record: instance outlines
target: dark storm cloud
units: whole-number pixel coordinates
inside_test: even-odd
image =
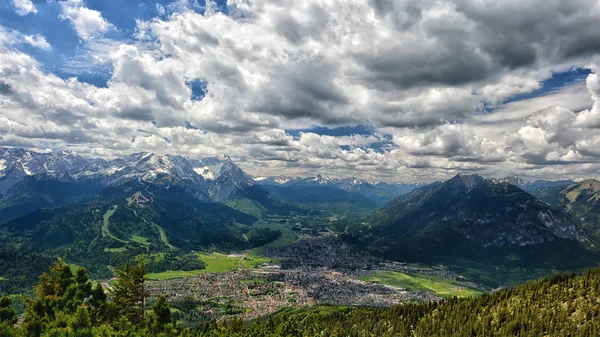
[[[383,19],[395,22],[400,33],[413,39],[404,38],[402,43],[378,46],[376,52],[366,51],[355,54],[356,60],[368,70],[367,79],[373,83],[388,83],[394,87],[405,88],[434,84],[454,86],[486,80],[505,70],[523,69],[550,62],[559,62],[600,52],[600,25],[598,21],[598,5],[593,9],[593,1],[560,1],[498,2],[492,3],[470,0],[456,0],[453,14],[444,13],[435,17],[422,17],[422,11],[442,5],[433,1],[412,2],[401,2],[382,0],[371,0],[373,8]]]
[[[357,60],[370,72],[366,79],[374,84],[383,83],[388,83],[394,86],[388,89],[407,88],[431,84],[454,85],[459,85],[483,79],[488,72],[489,66],[486,59],[477,54],[475,50],[470,50],[458,44],[448,46],[434,45],[427,49],[416,50],[413,46],[400,46],[390,47],[376,54],[365,52],[356,55]],[[381,90],[386,90],[385,86],[379,86]]]
[[[5,82],[0,80],[0,94],[5,95],[10,95],[13,93],[10,85],[6,83]]]
[[[322,60],[302,60],[290,67],[276,70],[270,82],[259,91],[257,101],[251,106],[251,110],[291,118],[311,117],[325,121],[347,121],[346,117],[335,114],[339,106],[343,106],[349,103],[348,99],[340,88],[333,82],[338,66],[331,62],[326,62]]]

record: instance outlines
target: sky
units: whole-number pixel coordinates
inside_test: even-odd
[[[181,0],[5,0],[0,2],[0,146],[22,147],[43,151],[73,150],[85,156],[110,158],[141,151],[197,157],[228,155],[251,175],[266,175],[355,177],[376,181],[425,182],[448,178],[459,173],[475,173],[490,177],[517,175],[527,179],[571,179],[600,178],[600,0],[419,0],[235,0],[219,1]]]

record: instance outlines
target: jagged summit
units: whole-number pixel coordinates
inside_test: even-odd
[[[527,192],[531,193],[541,188],[545,188],[562,186],[566,186],[575,183],[571,180],[561,180],[557,181],[539,180],[525,180],[519,177],[515,176],[510,176],[505,178],[497,179],[493,179],[493,181],[498,182],[505,182],[519,187]]]
[[[443,183],[430,185],[394,199],[372,218],[368,220],[370,225],[368,231],[359,236],[368,238],[367,244],[377,245],[379,251],[394,256],[405,256],[416,260],[423,259],[442,260],[446,255],[459,254],[463,258],[472,258],[471,254],[490,252],[486,249],[514,249],[509,247],[529,247],[534,250],[542,246],[565,241],[567,246],[582,247],[590,243],[587,236],[567,214],[553,208],[516,186],[507,183],[484,178],[478,175],[457,175]]]
[[[317,174],[316,176],[308,177],[275,176],[259,177],[255,178],[256,182],[261,185],[271,185],[293,187],[333,187],[348,192],[357,193],[375,202],[379,205],[383,205],[396,196],[408,193],[417,188],[424,186],[424,184],[410,184],[399,182],[395,183],[377,182],[373,182],[354,177],[342,178],[333,178],[325,175]]]
[[[486,181],[486,179],[479,175],[473,174],[475,175],[467,175],[457,174],[456,176],[446,182],[445,184],[458,184],[458,186],[463,186],[469,190],[473,188]]]
[[[110,160],[85,158],[74,152],[68,151],[61,151],[49,153],[43,153],[15,148],[0,148],[0,195],[4,194],[13,186],[27,177],[45,174],[62,174],[66,176],[54,178],[66,179],[67,176],[78,181],[90,182],[106,186],[110,186],[122,184],[132,181],[137,181],[165,186],[174,185],[180,185],[201,200],[212,201],[220,201],[228,198],[236,193],[255,184],[254,180],[241,169],[227,156],[210,157],[201,159],[195,159],[177,155],[159,155],[149,152],[138,152],[123,157]]]

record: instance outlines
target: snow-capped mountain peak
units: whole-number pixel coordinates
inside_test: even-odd
[[[254,180],[240,169],[229,157],[223,156],[195,159],[177,155],[159,155],[148,152],[142,152],[134,153],[124,157],[111,160],[85,158],[74,152],[60,152],[44,153],[14,148],[0,148],[0,194],[4,194],[8,189],[28,176],[33,176],[45,173],[66,173],[74,179],[109,186],[122,184],[131,181],[136,181],[167,186],[177,184],[182,186],[200,199],[208,201],[220,201],[230,197],[239,190],[254,185]]]

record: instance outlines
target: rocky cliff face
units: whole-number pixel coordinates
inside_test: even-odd
[[[539,188],[533,194],[550,205],[569,214],[592,239],[592,243],[599,249],[600,237],[600,182],[594,179],[591,179],[580,182],[571,184],[567,186],[559,186]]]

